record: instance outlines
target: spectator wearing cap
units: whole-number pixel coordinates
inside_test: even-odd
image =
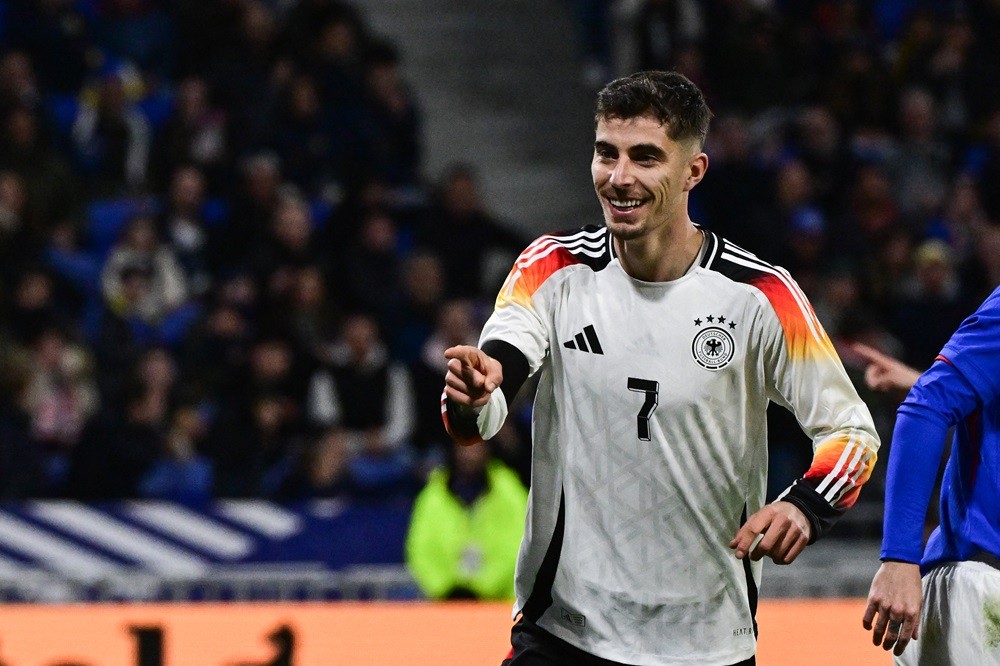
[[[931,363],[957,326],[975,309],[967,298],[960,291],[951,248],[938,238],[921,242],[913,254],[913,271],[904,283],[901,296],[893,308],[889,320],[890,331],[902,342],[904,349],[903,360],[913,367],[926,367]]]

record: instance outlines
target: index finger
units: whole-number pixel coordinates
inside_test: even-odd
[[[863,343],[854,343],[850,346],[856,353],[869,363],[884,363],[887,361],[891,360],[889,356],[874,348]]]
[[[448,347],[444,352],[444,357],[450,360],[455,359],[464,365],[471,366],[475,366],[477,359],[477,349],[473,347],[463,346]]]

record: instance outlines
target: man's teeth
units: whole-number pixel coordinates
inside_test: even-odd
[[[640,200],[618,200],[610,199],[609,201],[617,208],[633,208],[638,206],[644,203]]]

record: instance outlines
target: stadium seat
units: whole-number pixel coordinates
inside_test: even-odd
[[[68,139],[79,110],[79,103],[75,94],[65,93],[54,93],[47,96],[44,105],[53,124],[54,129],[61,139]]]
[[[228,201],[222,197],[212,197],[205,200],[201,208],[201,215],[207,227],[217,227],[223,225],[227,221],[230,212]]]
[[[89,248],[100,256],[104,257],[117,240],[124,226],[130,218],[140,213],[146,212],[154,215],[160,213],[160,204],[156,199],[148,198],[117,198],[97,200],[90,203],[87,209],[87,239]]]
[[[334,205],[325,199],[317,198],[310,201],[310,212],[314,228],[317,230],[323,230],[329,221],[334,209]]]
[[[149,123],[154,132],[163,126],[172,114],[174,107],[173,99],[170,95],[161,92],[144,97],[137,102],[136,106]]]

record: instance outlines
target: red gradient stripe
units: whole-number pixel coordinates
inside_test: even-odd
[[[527,249],[517,261],[508,278],[508,283],[498,296],[496,306],[500,307],[510,301],[526,306],[530,304],[532,296],[547,279],[564,267],[581,263],[578,257],[560,244],[542,258],[537,258],[537,247]],[[558,243],[552,239],[551,243]]]

